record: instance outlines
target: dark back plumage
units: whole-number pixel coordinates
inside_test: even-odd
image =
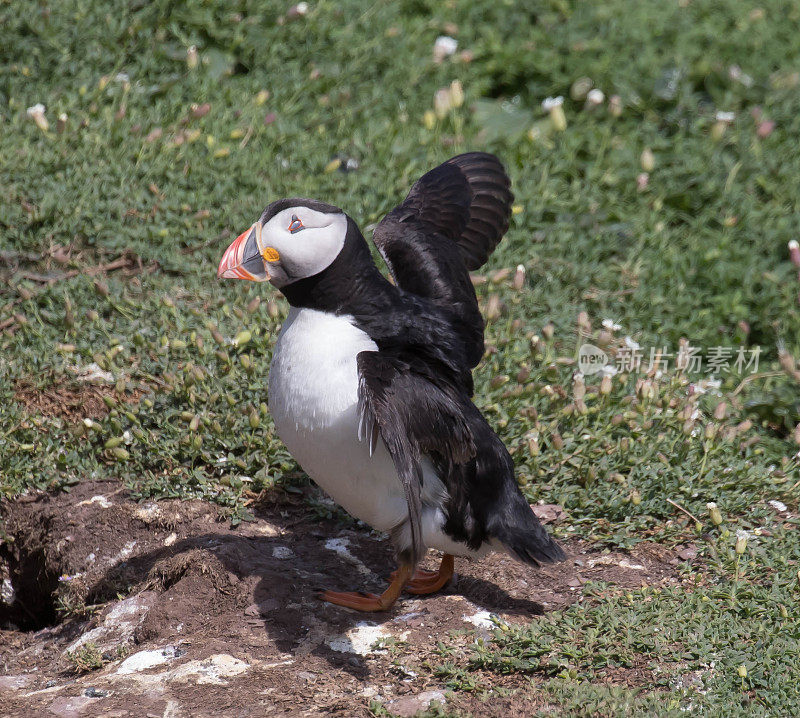
[[[453,313],[457,328],[467,348],[466,363],[472,369],[483,355],[483,322],[468,272],[482,266],[499,242],[509,226],[513,196],[509,188],[510,181],[500,161],[493,155],[485,153],[467,153],[452,158],[425,174],[412,187],[406,199],[383,219],[374,231],[373,240],[387,263],[397,285],[405,291],[427,299]]]

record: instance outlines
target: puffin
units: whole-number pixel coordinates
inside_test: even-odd
[[[473,370],[484,355],[484,323],[469,273],[484,265],[508,228],[513,198],[507,173],[497,156],[472,151],[452,158],[417,179],[404,201],[388,213],[375,228],[372,239],[389,270],[391,281],[380,271],[356,222],[338,207],[314,199],[288,198],[271,202],[257,221],[230,244],[219,262],[218,277],[270,283],[284,295],[290,308],[274,348],[268,376],[268,405],[278,435],[303,470],[349,514],[391,537],[399,564],[382,594],[325,590],[319,597],[328,602],[360,611],[385,611],[392,607],[403,592],[420,596],[442,590],[454,575],[454,556],[477,558],[497,550],[533,566],[564,560],[564,551],[540,523],[518,487],[512,456],[473,402]],[[430,548],[444,553],[438,570],[426,571],[416,566]]]

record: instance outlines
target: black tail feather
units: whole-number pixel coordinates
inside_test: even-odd
[[[496,520],[489,529],[489,533],[499,541],[511,554],[524,563],[535,565],[560,562],[566,559],[566,555],[561,547],[542,525],[522,495],[518,491],[512,500],[507,499],[500,515],[496,515]]]

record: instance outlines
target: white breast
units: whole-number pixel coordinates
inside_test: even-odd
[[[356,357],[361,351],[375,351],[377,347],[370,337],[354,325],[351,319],[313,310],[292,308],[279,336],[269,373],[269,404],[278,434],[301,467],[348,512],[378,529],[387,531],[401,523],[407,514],[403,491],[387,451],[382,445],[377,447],[374,456],[370,457],[367,443],[358,439],[358,377]]]
[[[377,346],[367,334],[355,326],[351,317],[334,315],[309,309],[292,308],[277,341],[269,373],[269,407],[279,436],[306,473],[349,513],[381,531],[390,531],[404,522],[408,516],[405,496],[389,453],[382,441],[378,441],[374,454],[370,456],[367,440],[358,440],[358,375],[356,357],[361,351],[377,351]],[[456,554],[474,554],[464,545],[455,543],[440,530],[445,518],[440,508],[446,495],[444,486],[429,461],[423,459],[423,539],[426,545]]]

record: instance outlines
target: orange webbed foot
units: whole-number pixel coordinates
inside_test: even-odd
[[[369,612],[385,611],[391,608],[397,600],[404,587],[409,581],[413,571],[411,566],[405,564],[399,568],[387,589],[381,595],[361,592],[343,592],[325,591],[319,594],[319,598],[333,604],[362,611]]]
[[[445,554],[442,559],[439,569],[435,571],[424,569],[416,569],[413,575],[404,588],[405,591],[413,595],[425,595],[437,592],[446,586],[452,578],[454,574],[454,557],[449,554]],[[394,579],[398,572],[397,570],[390,575]]]

